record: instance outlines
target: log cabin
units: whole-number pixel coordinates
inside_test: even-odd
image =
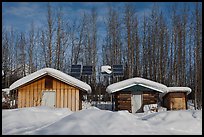
[[[187,106],[187,95],[191,93],[191,89],[188,87],[168,87],[167,90],[167,92],[163,93],[161,97],[162,97],[162,106],[167,108],[167,110],[183,110],[188,109]]]
[[[44,68],[26,76],[18,80],[11,85],[10,85],[9,89],[13,97],[17,101],[15,101],[17,108],[28,107],[42,106],[46,106],[60,108],[68,108],[72,111],[77,111],[82,109],[82,96],[84,92],[92,93],[91,92],[91,87],[87,84],[73,77],[58,70],[51,68]]]
[[[106,92],[110,93],[112,97],[113,106],[113,110],[117,111],[120,110],[127,110],[132,113],[139,113],[144,112],[143,107],[144,105],[153,104],[158,104],[161,102],[159,96],[160,93],[162,93],[166,92],[167,88],[168,87],[164,85],[153,81],[138,77],[134,78],[133,78],[121,81],[110,85],[106,88]]]

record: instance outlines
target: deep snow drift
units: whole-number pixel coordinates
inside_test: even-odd
[[[37,134],[41,135],[45,134],[49,135],[56,134],[70,135],[72,134],[77,135],[82,134],[91,135],[95,134],[96,135],[103,134],[101,135],[110,134],[144,134],[148,135],[157,134],[165,134],[169,135],[180,134],[202,134],[202,110],[189,110],[171,111],[167,111],[148,113],[142,113],[132,114],[127,111],[118,111],[114,112],[107,110],[101,110],[95,107],[90,107],[86,109],[81,110],[77,112],[72,112],[66,108],[61,108],[35,107],[31,107],[29,108],[24,108],[9,110],[2,110],[2,134]]]

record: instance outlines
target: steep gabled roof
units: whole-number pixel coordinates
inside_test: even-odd
[[[9,89],[12,90],[17,88],[37,78],[47,74],[48,75],[52,76],[53,77],[70,85],[75,86],[88,92],[89,93],[91,93],[91,87],[87,84],[86,83],[79,80],[73,77],[58,70],[51,68],[45,68],[40,70],[39,70],[24,77],[18,80],[11,85]]]
[[[111,93],[123,90],[124,89],[126,89],[130,87],[138,85],[141,86],[154,90],[159,92],[163,92],[162,93],[167,91],[167,86],[164,85],[160,83],[145,79],[144,78],[136,77],[137,78],[132,78],[118,82],[110,85],[106,88],[106,92]]]

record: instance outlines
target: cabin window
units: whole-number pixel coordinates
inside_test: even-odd
[[[53,80],[50,78],[45,78],[45,88],[48,89],[52,89],[53,87]]]

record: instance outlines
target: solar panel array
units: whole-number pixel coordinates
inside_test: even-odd
[[[112,71],[113,75],[114,76],[123,76],[123,65],[113,65],[112,69],[113,73]]]
[[[75,65],[71,65],[71,71],[70,75],[76,78],[79,78],[80,80],[81,75],[92,75],[93,71],[93,66],[89,66]],[[115,76],[122,76],[124,75],[123,70],[124,72],[123,65],[113,65],[112,68],[112,75]]]
[[[72,65],[71,67],[71,71],[70,75],[76,78],[80,78],[81,74],[81,65]]]
[[[83,66],[82,73],[82,75],[92,75],[93,69],[93,67],[91,66]]]
[[[70,75],[76,78],[80,79],[81,75],[92,75],[93,71],[93,67],[92,66],[88,66],[76,65],[71,65],[71,70]]]

